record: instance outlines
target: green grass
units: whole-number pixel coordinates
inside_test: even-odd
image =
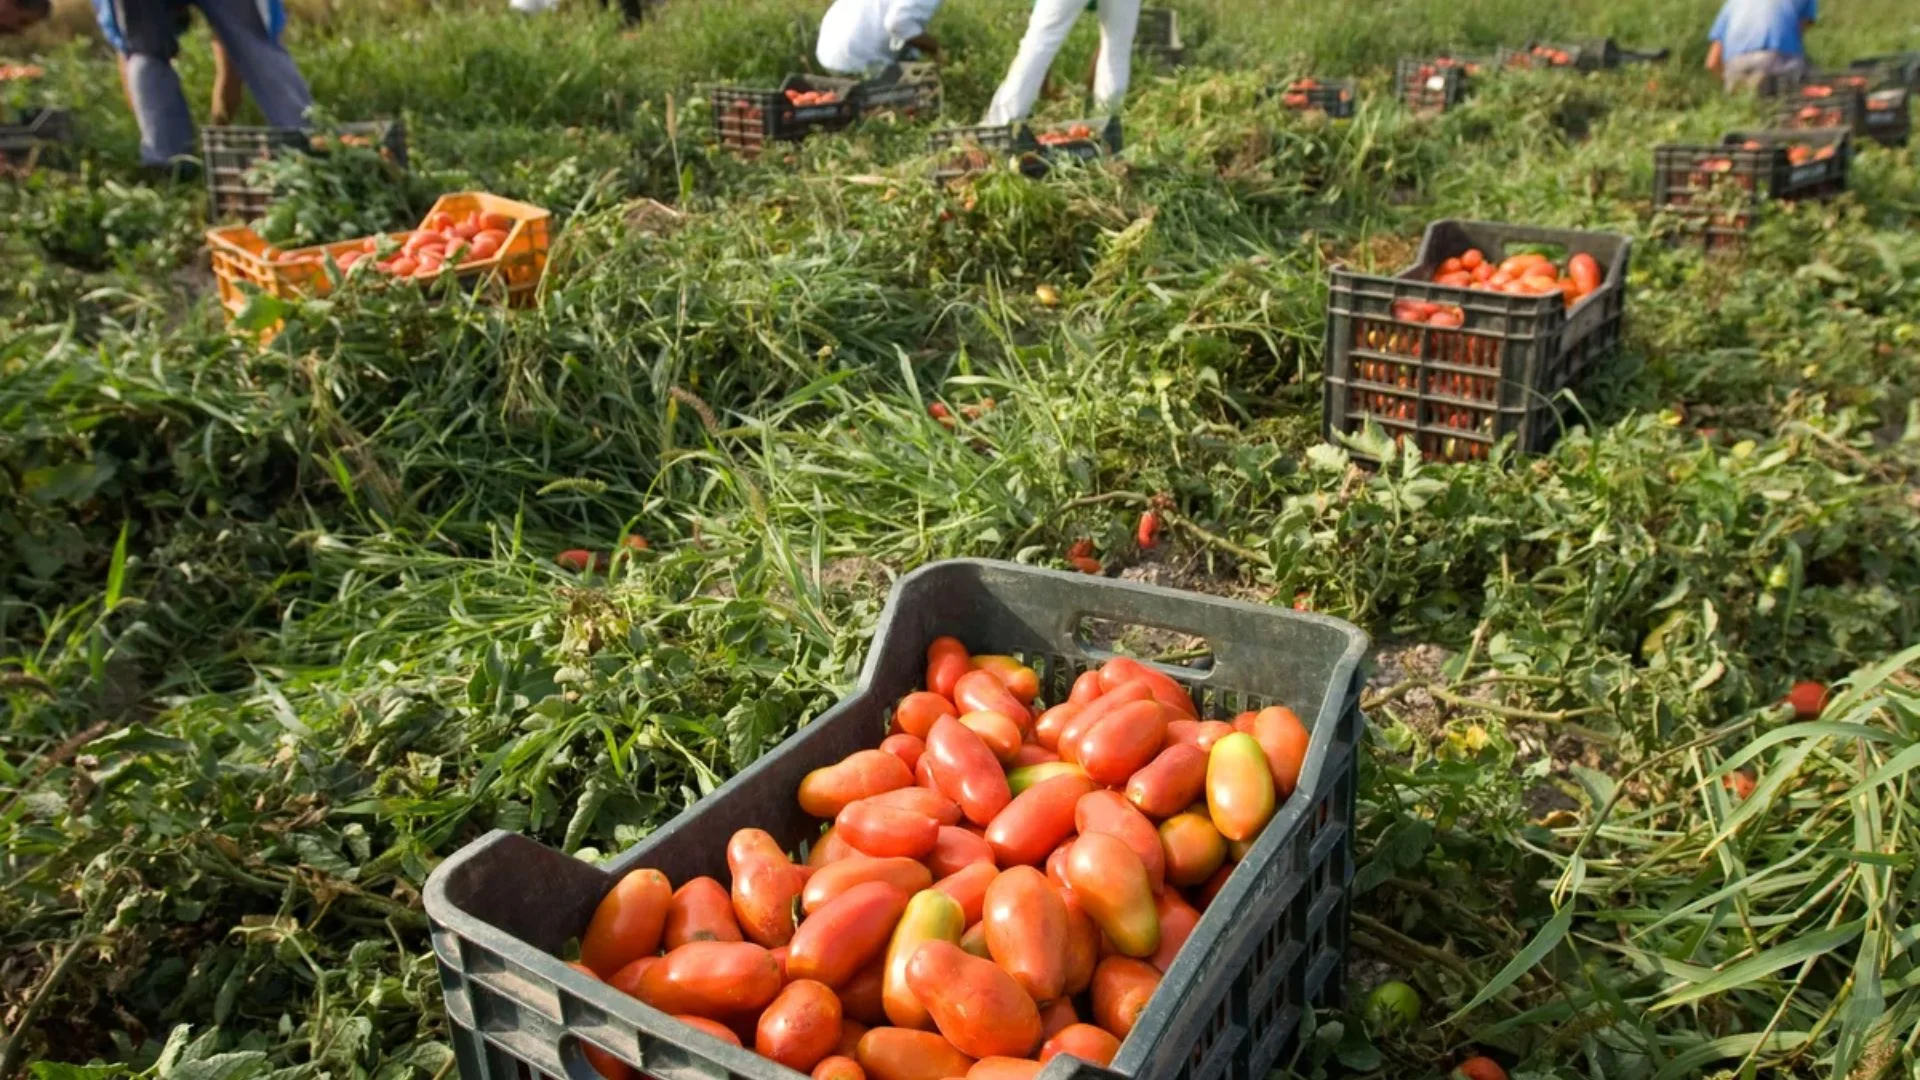
[[[1476,1046],[1530,1077],[1903,1076],[1916,1069],[1916,628],[1920,623],[1920,174],[1911,151],[1863,150],[1845,198],[1771,215],[1743,257],[1709,261],[1653,237],[1650,146],[1760,122],[1697,71],[1712,3],[1182,3],[1194,67],[1135,81],[1125,164],[1031,182],[999,173],[954,192],[927,181],[923,128],[880,124],[749,165],[708,145],[702,83],[771,80],[806,64],[813,2],[670,3],[635,35],[592,6],[526,21],[494,6],[350,7],[292,32],[294,49],[334,116],[405,115],[421,193],[478,186],[552,207],[563,225],[540,303],[525,311],[362,289],[291,309],[270,349],[230,335],[193,271],[203,193],[141,185],[111,62],[84,41],[46,47],[47,96],[80,112],[83,168],[0,185],[0,837],[0,999],[10,1019],[5,1068],[32,1060],[39,1075],[443,1076],[452,1066],[418,891],[433,864],[488,828],[509,828],[591,858],[627,847],[836,699],[852,682],[890,578],[929,560],[971,554],[1058,565],[1072,540],[1089,537],[1111,570],[1311,607],[1356,621],[1384,645],[1364,763],[1350,1000],[1387,977],[1413,981],[1427,1001],[1420,1025],[1371,1031],[1357,1011],[1321,1011],[1292,1069],[1301,1076],[1436,1077]],[[1451,467],[1398,458],[1368,474],[1320,439],[1321,339],[1330,261],[1398,269],[1427,221],[1449,216],[1616,230],[1635,237],[1628,349],[1568,404],[1573,429],[1544,457]],[[1388,65],[1405,50],[1600,34],[1677,53],[1668,68],[1500,78],[1457,113],[1420,121],[1385,99]],[[973,0],[940,13],[951,120],[976,118],[1015,47],[1025,3]],[[1911,5],[1873,0],[1830,10],[1810,41],[1821,62],[1920,44]],[[1361,113],[1341,126],[1287,117],[1259,100],[1265,85],[1304,72],[1361,76]],[[1773,704],[1795,678],[1848,680],[1820,725],[1793,723]],[[557,550],[610,547],[632,531],[653,545],[586,579],[554,566]],[[1169,542],[1145,554],[1130,539],[1141,499],[1171,498]],[[632,228],[628,199],[666,199],[689,216],[665,235]],[[925,408],[992,396],[998,407],[954,437]],[[209,67],[199,39],[182,52],[192,99],[203,100]],[[1085,72],[1094,35],[1080,26],[1058,69]],[[1721,778],[1747,765],[1760,786],[1735,802]]]

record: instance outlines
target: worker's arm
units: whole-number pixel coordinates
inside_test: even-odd
[[[216,37],[212,43],[215,66],[215,77],[209,116],[209,125],[222,126],[230,124],[241,106],[243,98],[243,86],[229,59],[223,44]]]
[[[1710,46],[1705,63],[1706,70],[1718,73],[1722,66],[1722,44],[1718,41],[1714,41]]]
[[[889,37],[892,51],[897,54],[910,45],[927,50],[922,42],[931,43],[932,39],[925,34],[926,27],[939,7],[939,0],[895,0],[887,6],[883,16],[883,23]]]

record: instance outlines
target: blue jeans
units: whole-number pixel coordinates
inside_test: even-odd
[[[173,61],[178,52],[179,14],[183,5],[172,0],[94,0],[95,13],[109,41],[124,56],[126,84],[141,134],[141,159],[147,164],[164,164],[194,152],[194,125]],[[189,0],[201,11],[224,48],[234,69],[273,127],[302,127],[313,98],[295,62],[278,40],[282,11],[276,0]]]

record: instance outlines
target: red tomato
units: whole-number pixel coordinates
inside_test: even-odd
[[[1078,763],[1077,751],[1082,737],[1109,716],[1130,704],[1151,699],[1153,695],[1152,687],[1142,680],[1119,686],[1107,691],[1066,720],[1060,728],[1056,748],[1063,760]]]
[[[934,790],[917,786],[910,786],[872,796],[865,801],[873,804],[911,810],[934,818],[942,825],[958,825],[962,819],[960,808],[951,800]]]
[[[1038,865],[1075,830],[1075,807],[1082,798],[1095,790],[1097,785],[1085,776],[1061,775],[1034,785],[1021,793],[988,825],[985,838],[995,860],[1003,866]]]
[[[1582,252],[1572,256],[1568,262],[1567,271],[1568,275],[1576,284],[1582,294],[1592,292],[1600,286],[1603,277],[1597,260],[1590,254]]]
[[[1126,787],[1126,799],[1149,818],[1164,819],[1173,816],[1191,805],[1204,791],[1208,754],[1196,746],[1177,742],[1167,746],[1148,764],[1133,774]]]
[[[1206,786],[1208,807],[1215,827],[1230,841],[1252,840],[1272,817],[1275,807],[1273,771],[1261,746],[1251,735],[1236,732],[1220,740],[1210,752]]]
[[[902,733],[890,736],[882,741],[880,749],[897,757],[911,770],[916,766],[920,756],[924,751],[924,743],[922,739],[910,734]],[[899,790],[917,790],[912,787]]]
[[[1053,1000],[1062,994],[1067,974],[1068,917],[1064,903],[1044,874],[1030,866],[1016,866],[1001,873],[987,889],[982,920],[985,927],[986,944],[993,960],[1036,1002]]]
[[[838,861],[858,854],[837,835],[837,831],[830,826],[812,845],[807,858],[807,865],[811,868],[818,870]]]
[[[1145,1008],[1160,980],[1160,973],[1150,965],[1124,956],[1113,956],[1101,961],[1094,975],[1091,988],[1094,1014],[1097,1023],[1123,1041]]]
[[[675,1015],[676,1020],[724,1042],[736,1046],[744,1046],[740,1036],[724,1024],[710,1019],[689,1014]]]
[[[778,963],[767,949],[746,942],[696,941],[673,949],[640,976],[637,997],[663,1012],[720,1018],[761,1009],[779,993],[781,977]]]
[[[1110,1065],[1120,1048],[1120,1040],[1110,1033],[1092,1024],[1076,1023],[1054,1035],[1045,1042],[1040,1053],[1040,1061],[1044,1063],[1061,1054],[1067,1054],[1103,1068]]]
[[[976,1058],[996,1056],[1023,1057],[1032,1052],[1040,1041],[1041,1028],[1038,1007],[1012,976],[992,962],[969,955],[957,945],[942,941],[927,941],[917,947],[907,965],[907,985],[927,1009],[941,1035],[963,1053]]]
[[[971,658],[972,665],[977,669],[989,671],[996,675],[1003,685],[1023,706],[1031,703],[1039,694],[1039,679],[1036,671],[1014,657],[1002,655],[978,655]]]
[[[632,871],[621,878],[598,904],[581,943],[581,962],[599,978],[604,978],[635,960],[658,952],[672,893],[668,878],[658,870],[643,868]]]
[[[1049,708],[1042,712],[1032,725],[1031,736],[1037,744],[1048,750],[1057,750],[1061,732],[1082,709],[1082,705],[1069,701]]]
[[[955,637],[938,637],[927,648],[927,673],[925,681],[927,690],[951,701],[954,697],[955,687],[960,678],[972,670],[971,659],[966,647]]]
[[[1198,712],[1189,693],[1169,675],[1130,658],[1118,657],[1107,662],[1100,670],[1100,681],[1105,693],[1111,693],[1118,687],[1137,679],[1147,681],[1153,697],[1171,710],[1190,719],[1198,719]]]
[[[588,1043],[582,1042],[582,1050],[589,1063],[604,1080],[628,1080],[632,1075],[631,1068],[608,1052]],[[600,978],[586,965],[578,963],[569,963],[569,967],[598,982]]]
[[[800,807],[813,817],[835,819],[846,806],[863,798],[912,785],[913,772],[892,754],[877,749],[857,751],[836,764],[811,771],[801,781],[798,794]]]
[[[814,979],[834,988],[842,985],[880,956],[907,904],[909,894],[883,881],[871,881],[853,885],[802,922],[790,942],[787,966],[789,976],[799,979]]]
[[[833,991],[819,982],[802,979],[786,984],[761,1015],[756,1028],[755,1050],[762,1056],[800,1072],[809,1072],[837,1048],[841,1033],[842,1006]]]
[[[1032,715],[1001,680],[1001,676],[990,670],[970,670],[957,680],[954,687],[954,702],[962,711],[962,715],[975,712],[988,712],[999,713],[1020,725],[1023,729],[1031,723]]]
[[[943,826],[938,833],[933,850],[926,855],[923,861],[936,877],[948,877],[975,863],[994,864],[995,854],[989,842],[982,836],[961,827]]]
[[[1161,929],[1161,944],[1148,962],[1163,974],[1169,970],[1180,949],[1190,936],[1201,916],[1200,911],[1190,905],[1173,890],[1168,890],[1155,898]]]
[[[861,969],[844,985],[837,989],[843,1008],[843,1028],[849,1017],[862,1023],[872,1025],[883,1025],[888,1022],[883,1005],[884,959],[883,955],[872,963]]]
[[[1069,703],[1083,706],[1102,695],[1105,689],[1102,685],[1099,670],[1084,672],[1076,678],[1071,688],[1067,699]]]
[[[686,944],[701,941],[741,942],[744,936],[737,922],[729,892],[711,877],[698,877],[683,884],[672,896],[666,913],[662,942],[667,951],[674,951]]]
[[[996,1056],[980,1059],[967,1073],[964,1080],[1033,1080],[1043,1066],[1037,1061],[1032,1059]]]
[[[1089,793],[1078,800],[1075,810],[1075,826],[1080,836],[1097,833],[1113,836],[1127,845],[1139,859],[1147,874],[1153,892],[1158,893],[1164,886],[1164,853],[1156,827],[1118,791],[1102,790]]]
[[[963,1077],[975,1061],[956,1048],[945,1038],[933,1032],[878,1026],[863,1036],[856,1049],[856,1058],[871,1080],[946,1080],[950,1077]]]
[[[1020,769],[1040,764],[1062,764],[1077,769],[1078,767],[1060,761],[1058,754],[1037,743],[1023,743],[1006,763],[1009,770],[1009,779],[1011,785],[1013,772]]]
[[[1003,764],[1010,763],[1023,744],[1024,732],[1016,721],[999,712],[987,711],[968,712],[959,718],[960,723],[976,734]]]
[[[866,1080],[865,1072],[855,1059],[850,1056],[837,1053],[824,1059],[815,1066],[811,1073],[811,1080]],[[843,1030],[848,1022],[843,1020]],[[866,1031],[863,1027],[862,1034]]]
[[[1066,859],[1065,872],[1069,885],[1086,912],[1123,955],[1144,957],[1153,955],[1160,945],[1160,931],[1151,882],[1139,856],[1124,841],[1104,833],[1090,833],[1075,839]]]
[[[943,793],[959,804],[967,819],[977,824],[986,825],[1010,802],[1011,794],[999,761],[979,736],[956,720],[943,717],[936,721],[926,737],[927,752],[923,760],[931,760],[933,776]],[[990,682],[993,676],[981,673]],[[898,760],[883,754],[896,764]]]
[[[1066,973],[1063,994],[1070,997],[1082,993],[1089,985],[1100,956],[1102,945],[1102,935],[1098,926],[1086,912],[1080,900],[1066,887],[1049,876],[1049,881],[1061,897],[1067,913],[1066,947],[1067,951]]]
[[[1049,1040],[1063,1030],[1080,1021],[1071,998],[1062,997],[1041,1008],[1043,1046],[1045,1040]]]
[[[1283,706],[1270,706],[1256,714],[1248,731],[1260,745],[1271,769],[1276,794],[1279,799],[1285,799],[1295,790],[1310,742],[1311,734],[1295,713]]]
[[[939,820],[916,810],[880,804],[870,798],[849,804],[836,818],[835,827],[841,837],[856,850],[869,856],[921,858],[933,850],[941,827]]]
[[[1128,703],[1112,711],[1082,733],[1074,748],[1073,756],[1092,780],[1105,785],[1124,785],[1134,773],[1152,761],[1166,743],[1167,710],[1157,701],[1147,700]]]
[[[1157,543],[1157,538],[1160,525],[1160,515],[1155,511],[1149,510],[1142,513],[1139,519],[1136,530],[1136,539],[1138,546],[1144,550],[1154,548]]]
[[[1158,830],[1165,859],[1167,881],[1176,886],[1185,888],[1203,884],[1221,867],[1227,857],[1227,843],[1212,823],[1204,808],[1179,813],[1162,822]]]
[[[1496,1062],[1484,1056],[1476,1056],[1467,1059],[1455,1068],[1449,1076],[1449,1080],[1508,1080],[1506,1071]]]
[[[607,984],[631,996],[637,996],[640,979],[650,967],[659,962],[660,956],[647,956],[636,959],[618,970],[606,979]],[[590,970],[579,964],[571,965],[582,970]]]
[[[515,219],[507,214],[495,212],[484,212],[479,215],[479,221],[482,231],[498,231],[503,233],[511,231],[517,223]]]
[[[953,703],[941,695],[926,691],[917,691],[904,696],[895,708],[894,718],[904,732],[924,740],[935,719],[941,716],[958,717],[959,711]]]
[[[883,881],[910,894],[931,887],[934,877],[927,867],[912,858],[878,858],[857,854],[818,869],[806,882],[801,897],[803,913],[811,915],[853,886],[872,881]]]
[[[986,891],[1000,873],[991,861],[972,863],[936,882],[933,888],[953,898],[962,908],[966,925],[971,926],[981,921],[983,917]]]
[[[768,948],[787,944],[795,929],[794,906],[807,880],[806,872],[792,863],[769,834],[760,829],[743,829],[735,833],[727,848],[727,860],[732,880],[731,901],[738,924],[749,940]]]
[[[1828,689],[1820,683],[1812,681],[1803,681],[1793,684],[1786,697],[1786,701],[1792,708],[1798,719],[1806,720],[1815,719],[1823,712],[1829,697]]]

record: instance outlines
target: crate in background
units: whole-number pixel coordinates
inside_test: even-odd
[[[1739,246],[1750,230],[1761,205],[1770,200],[1797,200],[1829,197],[1845,189],[1851,160],[1851,134],[1846,129],[1784,130],[1727,133],[1719,144],[1664,144],[1654,148],[1653,207],[1678,216],[1685,227],[1683,235],[1697,235],[1709,250]]]
[[[31,171],[47,158],[62,151],[74,141],[74,128],[71,113],[62,109],[44,108],[26,112],[12,118],[12,122],[0,124],[0,171],[25,173]]]
[[[1271,87],[1267,92],[1268,98],[1277,98],[1285,109],[1302,112],[1318,111],[1333,119],[1351,118],[1354,112],[1357,95],[1355,79],[1328,79],[1306,76],[1292,80],[1283,87]]]
[[[927,61],[891,63],[880,75],[858,84],[855,92],[856,108],[859,115],[865,117],[884,112],[892,112],[908,119],[920,119],[939,115],[942,103],[942,87],[937,64]]]
[[[1868,74],[1871,88],[1903,87],[1909,90],[1920,90],[1920,51],[1864,57],[1853,61],[1849,64],[1849,70]]]
[[[928,139],[928,151],[938,156],[934,171],[935,179],[942,182],[990,169],[996,164],[1018,158],[1020,170],[1034,176],[1043,175],[1046,167],[1039,154],[1039,144],[1025,124],[1016,122],[1002,125],[960,126],[932,132]]]
[[[1139,13],[1134,42],[1135,54],[1151,63],[1176,68],[1185,62],[1186,49],[1181,37],[1177,12],[1171,9],[1143,7]]]
[[[1429,57],[1404,57],[1397,63],[1395,84],[1397,97],[1409,108],[1420,113],[1438,113],[1450,109],[1465,99],[1474,80],[1493,67],[1489,58],[1448,53]]]
[[[777,89],[757,89],[737,87],[714,87],[709,94],[715,137],[722,146],[748,156],[756,155],[773,142],[798,142],[815,133],[841,131],[855,122],[857,105],[854,92],[859,83],[855,79],[792,74]],[[813,95],[825,95],[816,101]]]
[[[1415,265],[1392,277],[1354,272],[1341,265],[1332,269],[1326,330],[1323,429],[1327,436],[1359,432],[1370,419],[1393,438],[1412,440],[1429,459],[1482,460],[1501,439],[1514,435],[1520,452],[1544,451],[1559,435],[1558,393],[1578,382],[1622,342],[1630,239],[1616,234],[1442,219],[1427,226]],[[1496,262],[1521,245],[1544,245],[1592,255],[1602,268],[1602,284],[1569,310],[1560,294],[1528,296],[1436,284],[1429,279],[1440,264],[1473,248]],[[1460,309],[1460,326],[1447,328],[1397,318],[1396,304],[1417,300]]]
[[[354,145],[377,148],[384,158],[403,170],[408,165],[408,143],[405,122],[397,119],[340,124],[323,131],[257,126],[211,126],[200,129],[202,164],[209,195],[209,221],[250,220],[264,215],[277,195],[269,187],[250,181],[249,174],[259,162],[284,152],[328,153],[334,145]]]
[[[1127,582],[982,560],[955,560],[922,567],[895,584],[853,693],[728,782],[603,867],[592,866],[523,837],[494,831],[437,866],[423,891],[461,1080],[592,1076],[588,1047],[656,1076],[791,1080],[794,1073],[743,1048],[720,1042],[566,966],[559,953],[586,926],[600,900],[618,879],[639,866],[658,869],[676,883],[707,874],[727,881],[726,842],[739,828],[764,828],[788,851],[819,837],[820,823],[800,810],[792,794],[806,772],[879,744],[894,702],[923,683],[927,644],[951,634],[976,651],[1014,654],[1039,672],[1046,700],[1063,700],[1074,677],[1111,657],[1102,628],[1148,626],[1205,639],[1211,651],[1205,666],[1154,666],[1189,689],[1204,716],[1229,716],[1270,703],[1287,703],[1306,723],[1312,735],[1300,782],[1208,907],[1109,1066],[1103,1070],[1065,1056],[1047,1070],[1062,1080],[1258,1080],[1286,1061],[1306,1011],[1340,996],[1348,937],[1357,752],[1364,723],[1358,705],[1365,634],[1333,618]]]

